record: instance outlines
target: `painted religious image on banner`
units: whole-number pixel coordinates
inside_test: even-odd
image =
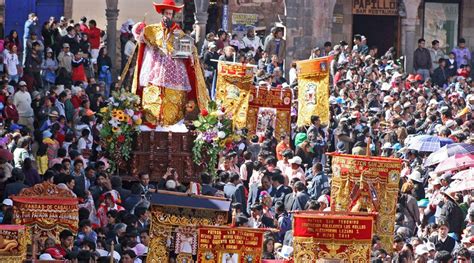
[[[237,253],[226,252],[222,254],[221,262],[224,263],[238,263],[240,262],[239,258],[239,254]]]
[[[318,85],[315,83],[311,83],[310,81],[305,87],[306,92],[305,94],[304,103],[306,103],[308,105],[316,105],[317,100],[316,97],[317,93],[317,89]]]
[[[184,253],[188,254],[192,254],[195,255],[197,251],[197,232],[192,228],[187,227],[185,228],[177,228],[176,235],[175,253],[178,254]]]
[[[423,23],[423,36],[429,44],[430,42],[436,39],[440,42],[440,48],[447,54],[455,47],[458,39],[459,15],[459,3],[442,3],[426,2],[424,10],[425,13]]]
[[[277,109],[275,108],[261,107],[259,110],[258,114],[257,123],[256,134],[259,136],[264,135],[265,131],[269,126],[275,129],[276,125],[277,113]]]

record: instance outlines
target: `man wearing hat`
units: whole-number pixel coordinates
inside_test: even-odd
[[[32,100],[30,93],[28,91],[27,85],[25,81],[20,81],[19,86],[19,90],[15,94],[13,98],[13,103],[16,107],[19,115],[19,119],[18,124],[28,127],[32,131],[34,130],[33,123],[34,112],[31,106]]]
[[[70,74],[71,72],[72,74],[72,65],[73,55],[70,51],[70,45],[67,43],[63,43],[62,47],[62,51],[59,53],[58,58],[59,70],[64,69]]]
[[[177,23],[173,21],[174,15],[182,10],[183,5],[176,5],[175,0],[164,0],[160,4],[154,3],[155,11],[163,16],[160,23],[147,25],[143,22],[138,23],[132,28],[132,32],[138,43],[138,56],[135,79],[137,79],[131,90],[140,97],[146,120],[149,124],[164,126],[174,125],[184,118],[184,110],[187,100],[197,100],[197,104],[201,107],[207,104],[209,98],[203,75],[200,69],[196,48],[192,45],[192,58],[177,58],[173,55],[180,50],[175,50],[174,42],[178,42],[186,36]]]

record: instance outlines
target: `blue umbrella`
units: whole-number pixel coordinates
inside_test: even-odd
[[[432,153],[431,153],[425,161],[423,165],[425,167],[431,166],[437,164],[446,159],[457,154],[463,154],[474,153],[474,146],[473,144],[461,143],[453,143],[447,145]]]
[[[409,146],[408,144],[408,149],[413,150],[415,150],[421,152],[434,152],[438,150],[442,147],[449,144],[453,143],[452,139],[447,138],[443,138],[435,136],[427,135],[420,135],[411,139]]]

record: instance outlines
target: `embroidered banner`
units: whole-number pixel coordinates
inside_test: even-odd
[[[303,214],[294,214],[294,236],[303,237],[311,237],[315,240],[322,241],[333,240],[342,241],[354,239],[354,240],[367,241],[371,241],[372,237],[372,231],[373,217],[338,216],[338,215],[333,216],[324,214],[317,215],[301,213]]]
[[[297,126],[304,126],[311,124],[310,120],[312,115],[319,115],[322,124],[328,125],[330,116],[329,111],[329,64],[332,59],[332,56],[328,57],[325,57],[297,62],[298,72],[298,115]]]
[[[20,263],[26,261],[27,251],[27,246],[28,234],[25,226],[21,225],[0,225],[0,262]]]
[[[390,248],[393,240],[393,236],[397,197],[398,195],[400,175],[402,163],[401,159],[338,154],[331,154],[333,175],[331,187],[331,210],[345,212],[374,212],[378,213],[374,229],[374,233],[381,237],[384,248]]]
[[[256,263],[260,263],[261,259],[263,239],[264,230],[246,228],[216,227],[199,228],[198,245],[198,263],[230,262],[237,263],[245,263],[249,262]]]
[[[290,134],[292,93],[290,89],[274,88],[268,89],[266,88],[252,87],[249,102],[249,108],[247,116],[247,127],[251,136],[255,134],[259,136],[263,135],[267,126],[272,126],[274,129],[276,138],[279,138],[282,133]]]
[[[369,262],[371,254],[373,215],[359,213],[359,216],[342,213],[305,212],[295,213],[293,218],[294,236],[293,246],[294,248],[294,262],[324,262],[324,260],[342,260],[339,262]]]
[[[196,262],[197,258],[198,230],[198,226],[214,226],[223,225],[228,222],[227,218],[230,205],[230,201],[222,198],[201,196],[189,196],[185,194],[163,191],[159,191],[151,196],[151,220],[150,235],[152,238],[150,242],[147,262],[156,263],[169,262],[172,260],[178,262]]]
[[[220,61],[218,65],[217,86],[217,92],[216,99],[217,103],[222,105],[225,109],[226,113],[232,113],[233,123],[234,128],[239,129],[246,127],[247,113],[249,105],[250,92],[252,87],[253,77],[253,68],[245,65],[236,64],[232,64]]]
[[[49,236],[55,237],[59,242],[59,234],[63,229],[70,229],[73,233],[77,233],[79,220],[78,209],[78,200],[74,197],[70,191],[60,188],[56,185],[46,182],[22,190],[19,195],[10,197],[13,201],[13,220],[15,224],[22,225],[26,225],[32,235],[33,239],[38,238],[45,239]],[[28,240],[29,244],[32,241]]]

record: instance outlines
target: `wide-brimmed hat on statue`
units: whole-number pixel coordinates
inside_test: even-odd
[[[163,0],[163,2],[161,3],[153,3],[154,6],[156,11],[157,12],[161,14],[164,10],[169,9],[173,10],[176,13],[181,11],[184,6],[185,5],[176,5],[176,4],[174,0]]]

